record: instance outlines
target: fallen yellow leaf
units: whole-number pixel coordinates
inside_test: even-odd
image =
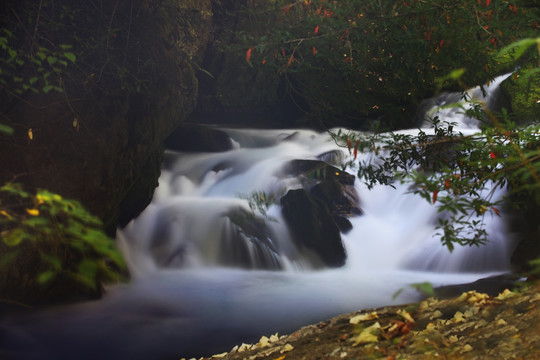
[[[34,216],[38,216],[39,214],[39,210],[37,209],[26,209],[26,211],[29,215]]]
[[[414,323],[415,321],[412,317],[406,310],[401,309],[397,311],[397,314],[403,318],[405,320],[409,322]]]
[[[379,322],[376,322],[376,323],[362,330],[362,331],[354,340],[354,346],[361,344],[369,343],[378,341],[378,333],[381,326],[380,326]]]
[[[357,324],[363,321],[366,321],[376,319],[378,318],[378,314],[376,312],[372,312],[370,313],[360,314],[350,318],[349,322],[352,324]]]
[[[287,344],[283,346],[283,347],[280,351],[280,353],[288,352],[293,350],[294,348],[293,346],[287,343]]]

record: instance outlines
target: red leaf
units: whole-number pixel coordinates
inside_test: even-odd
[[[262,60],[262,64],[264,64],[268,61],[265,59],[264,59]]]
[[[497,157],[493,151],[490,151],[490,159],[495,159]]]
[[[492,0],[486,0],[486,7],[488,7],[490,5],[491,1]]]
[[[351,146],[351,141],[348,137],[347,140],[347,147],[350,152]]]
[[[437,200],[438,192],[440,191],[436,190],[435,190],[432,195],[432,199],[433,205]]]
[[[493,213],[494,211],[496,215],[500,217],[500,213],[498,209],[494,207],[492,207]]]
[[[354,153],[354,159],[356,159],[357,158],[358,150],[356,146],[354,149],[353,155]]]
[[[251,57],[252,49],[253,48],[249,48],[246,53],[246,62],[249,62]]]
[[[314,30],[314,34],[317,35],[319,31],[319,26],[317,25]]]
[[[451,185],[450,183],[450,179],[446,179],[444,183],[445,188],[448,189],[449,189]]]
[[[315,55],[317,54],[317,50],[315,46],[312,46],[312,50],[314,56]]]

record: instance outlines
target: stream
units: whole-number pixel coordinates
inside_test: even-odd
[[[330,153],[337,167],[351,158],[346,148],[338,147],[329,134],[302,129],[270,130],[222,128],[235,144],[232,150],[219,153],[184,153],[167,151],[160,180],[152,202],[141,215],[118,233],[117,242],[125,257],[133,278],[130,284],[110,286],[104,299],[0,320],[0,347],[8,359],[175,359],[195,357],[228,351],[236,344],[256,341],[263,335],[292,332],[299,327],[343,313],[360,309],[419,301],[421,295],[409,285],[428,281],[435,286],[467,283],[493,275],[510,272],[510,257],[513,247],[504,222],[488,214],[485,219],[489,238],[488,244],[481,247],[458,247],[450,254],[435,235],[438,215],[436,207],[419,197],[409,193],[408,184],[395,184],[395,188],[378,186],[370,190],[357,179],[353,185],[362,214],[350,217],[352,230],[341,234],[347,256],[345,265],[338,268],[322,267],[315,253],[297,246],[292,240],[278,201],[267,208],[264,215],[248,201],[249,195],[256,193],[278,198],[290,190],[302,188],[302,181],[296,176],[283,176],[280,171],[289,161],[324,159]],[[255,239],[242,233],[229,214],[241,210],[265,223],[269,236],[263,239]],[[477,124],[453,110],[439,109],[438,115],[445,120],[458,122],[462,132],[475,132]],[[436,99],[438,106],[452,100],[448,95]],[[496,89],[496,82],[488,88],[486,102]]]

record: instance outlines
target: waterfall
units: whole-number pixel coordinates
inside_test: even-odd
[[[254,341],[262,335],[292,331],[303,325],[357,309],[417,301],[421,297],[409,284],[429,281],[435,286],[472,282],[481,278],[510,271],[509,259],[512,248],[504,223],[495,218],[486,218],[489,241],[486,246],[471,248],[457,246],[451,255],[434,235],[438,213],[434,206],[408,192],[407,184],[396,184],[395,189],[378,185],[370,190],[357,179],[352,186],[362,213],[349,217],[353,229],[340,233],[347,255],[345,266],[337,268],[322,267],[316,253],[293,243],[278,200],[261,213],[248,199],[254,192],[277,200],[288,191],[305,187],[305,178],[283,170],[293,160],[325,160],[339,167],[351,158],[346,149],[338,147],[329,134],[306,130],[221,129],[230,136],[234,145],[232,150],[219,153],[183,153],[167,151],[161,177],[152,202],[141,215],[118,233],[117,241],[126,258],[133,280],[131,284],[110,287],[104,299],[27,316],[9,318],[0,322],[0,332],[5,334],[3,346],[17,353],[21,359],[53,358],[58,359],[163,359],[207,355],[228,350],[236,343]],[[438,109],[437,116],[460,123],[462,128],[474,131],[476,124],[454,112]],[[494,86],[487,89],[489,97],[495,90]],[[392,297],[399,289],[405,289],[396,297]],[[450,99],[437,99],[439,104]]]

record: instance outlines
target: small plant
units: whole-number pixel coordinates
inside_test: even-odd
[[[19,260],[25,258],[25,251],[31,248],[38,249],[41,259],[36,281],[44,287],[60,276],[64,276],[88,288],[96,289],[102,281],[116,281],[120,279],[125,268],[124,262],[112,239],[104,234],[100,220],[86,211],[78,202],[65,199],[58,195],[42,190],[32,194],[22,189],[21,185],[8,183],[0,187],[0,231],[1,247],[5,249],[0,257],[0,268],[6,269],[19,265]]]
[[[275,196],[271,195],[261,191],[258,192],[256,191],[247,196],[241,194],[239,197],[248,201],[248,204],[253,214],[256,210],[266,218],[272,220],[274,220],[268,216],[267,211],[269,207],[277,202]]]
[[[65,69],[76,61],[76,56],[71,50],[73,45],[65,44],[60,44],[57,48],[49,45],[49,48],[44,46],[40,46],[34,51],[26,51],[16,46],[17,40],[12,32],[6,28],[3,28],[0,33],[0,62],[1,66],[0,77],[0,88],[19,96],[29,92],[46,94],[52,91],[64,92],[61,79]]]

